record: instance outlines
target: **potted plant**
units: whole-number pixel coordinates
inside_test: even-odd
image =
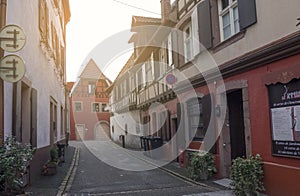
[[[45,163],[42,168],[42,175],[53,175],[57,173],[58,156],[57,156],[58,154],[57,149],[54,147],[53,146],[50,150],[50,160]]]
[[[197,181],[200,180],[208,180],[212,175],[212,174],[217,172],[214,161],[213,156],[211,153],[205,151],[202,151],[198,152],[193,152],[189,154],[189,158],[188,173],[190,178]]]
[[[233,160],[233,164],[231,170],[231,177],[232,181],[231,185],[236,195],[259,195],[259,191],[264,191],[265,189],[263,185],[262,178],[263,180],[263,163],[262,159],[258,153],[255,157],[251,156],[245,159],[241,158],[236,158],[238,159]]]
[[[13,194],[20,194],[24,192],[24,187],[27,185],[26,180],[27,182],[26,176],[28,176],[28,168],[33,157],[34,151],[35,153],[35,148],[31,148],[30,144],[23,144],[19,142],[13,137],[7,137],[4,143],[4,145],[0,147],[0,177],[1,187],[4,191],[3,195],[4,194],[8,195]]]

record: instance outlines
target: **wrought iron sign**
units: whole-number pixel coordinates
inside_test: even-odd
[[[20,57],[16,55],[7,55],[2,58],[0,62],[0,77],[5,81],[13,83],[18,81],[21,80],[25,73],[25,66],[24,62],[21,57]],[[20,50],[24,47],[26,41],[26,37],[24,32],[19,26],[15,25],[8,25],[1,29],[0,34],[0,44],[2,49],[8,52],[16,52]]]

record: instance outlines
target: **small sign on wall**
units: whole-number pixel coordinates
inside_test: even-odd
[[[271,120],[272,136],[272,151],[273,155],[285,156],[294,157],[300,158],[300,79],[294,80],[286,84],[279,83],[268,86],[269,93],[270,107]]]

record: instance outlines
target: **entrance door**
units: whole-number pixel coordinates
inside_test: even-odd
[[[231,154],[231,160],[232,160],[238,157],[246,157],[246,150],[245,141],[244,126],[243,105],[242,94],[242,90],[238,90],[228,94],[227,97],[228,102],[229,122],[230,134]]]
[[[101,123],[97,125],[95,129],[95,140],[102,141],[106,141],[108,139],[109,127],[108,125]]]
[[[76,125],[76,140],[84,140],[84,125]]]
[[[229,177],[231,170],[232,160],[238,157],[246,157],[245,135],[244,132],[244,116],[242,94],[242,90],[237,90],[227,94],[227,112],[224,125],[222,132],[222,150],[224,167],[224,171],[222,171],[222,176]]]

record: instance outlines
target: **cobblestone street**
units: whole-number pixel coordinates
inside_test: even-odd
[[[71,142],[71,146],[78,148],[80,152],[78,163],[74,170],[76,171],[75,177],[68,182],[71,184],[70,190],[66,190],[67,195],[182,195],[209,192],[218,190],[217,188],[197,185],[175,176],[158,168],[145,171],[131,171],[119,169],[111,166],[100,160],[101,159],[105,160],[110,153],[111,157],[119,157],[119,167],[123,164],[137,164],[136,167],[146,164],[150,164],[140,160],[138,164],[137,163],[136,157],[131,155],[124,150],[109,141],[87,141],[85,142]],[[106,152],[105,154],[101,154],[101,152]],[[116,159],[108,159],[112,161]],[[98,149],[98,155],[97,153],[96,149]],[[154,166],[150,165],[149,168]]]

